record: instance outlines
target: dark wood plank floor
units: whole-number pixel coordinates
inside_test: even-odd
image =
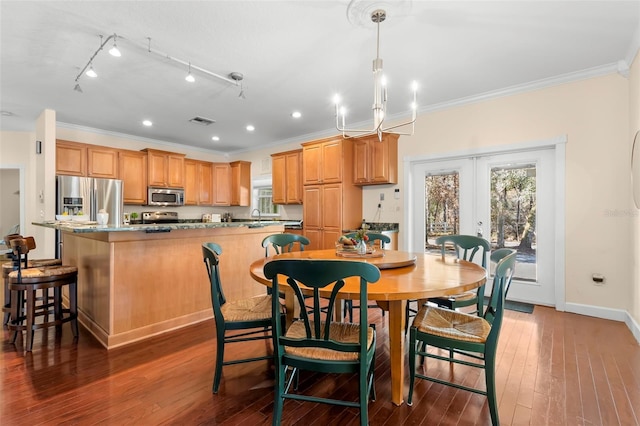
[[[211,390],[215,351],[214,322],[208,321],[180,331],[107,352],[83,328],[78,343],[72,342],[70,329],[65,325],[61,336],[52,331],[37,331],[33,353],[24,353],[20,339],[17,346],[7,342],[9,334],[5,329],[0,370],[0,425],[68,424],[145,425],[165,424],[188,425],[266,425],[271,423],[272,397],[271,367],[267,361],[226,367],[219,395],[212,395]],[[501,423],[507,425],[640,425],[640,347],[624,324],[566,313],[538,306],[531,315],[507,310],[499,346],[497,383]],[[424,381],[417,381],[413,405],[396,407],[390,401],[389,355],[386,324],[377,309],[370,309],[378,331],[376,370],[377,400],[369,405],[371,425],[455,425],[490,424],[485,397]],[[283,424],[328,425],[354,425],[358,423],[357,410],[287,400],[284,407]],[[353,377],[304,375],[300,387],[336,397],[355,397],[357,382]],[[483,386],[484,374],[469,368],[435,363],[429,360],[429,373]],[[228,356],[265,352],[265,342],[254,342],[243,346],[229,345]]]

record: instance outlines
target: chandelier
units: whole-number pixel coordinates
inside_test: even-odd
[[[343,137],[346,138],[376,134],[381,142],[383,133],[391,133],[401,135],[413,135],[417,113],[417,82],[412,82],[413,100],[411,105],[412,113],[412,117],[410,121],[405,122],[386,127],[383,126],[386,116],[387,104],[387,93],[386,82],[383,72],[383,60],[379,57],[380,41],[380,23],[386,19],[386,11],[379,9],[372,12],[371,19],[377,26],[376,57],[373,61],[374,93],[374,99],[372,107],[373,113],[373,128],[369,129],[350,129],[345,126],[345,108],[340,105],[340,99],[337,94],[334,99],[335,107],[336,126],[337,130],[341,132]],[[411,126],[410,131],[401,132],[395,130],[407,126]]]

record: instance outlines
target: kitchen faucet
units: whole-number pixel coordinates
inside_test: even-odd
[[[257,211],[258,215],[259,223],[261,223],[261,213],[259,209],[258,208],[254,208],[251,212],[250,216],[253,217],[254,217],[253,213]]]

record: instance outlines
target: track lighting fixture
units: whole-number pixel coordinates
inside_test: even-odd
[[[120,36],[121,40],[125,40],[128,43],[134,44],[150,53],[154,54],[168,60],[173,61],[188,67],[188,73],[184,80],[194,83],[195,79],[192,73],[192,68],[203,74],[240,87],[240,92],[239,97],[244,99],[245,95],[242,86],[243,74],[238,72],[233,72],[226,76],[220,75],[203,68],[197,66],[185,61],[156,50],[152,50],[151,45],[151,38],[147,37],[148,42],[146,45],[137,43]],[[74,90],[81,93],[83,92],[79,84],[79,80],[85,74],[90,77],[94,78],[98,76],[93,67],[93,61],[100,51],[113,39],[113,45],[109,51],[112,56],[120,57],[121,53],[117,45],[116,40],[119,36],[114,33],[103,40],[104,36],[100,35],[101,42],[99,47],[89,59],[85,66],[80,71],[75,79],[76,84]]]
[[[189,61],[189,65],[188,74],[185,78],[186,81],[191,83],[195,82],[195,78],[193,76],[191,72],[191,64]]]

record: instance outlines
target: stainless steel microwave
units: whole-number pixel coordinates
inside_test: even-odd
[[[184,189],[175,188],[148,187],[147,205],[154,206],[184,206]]]

